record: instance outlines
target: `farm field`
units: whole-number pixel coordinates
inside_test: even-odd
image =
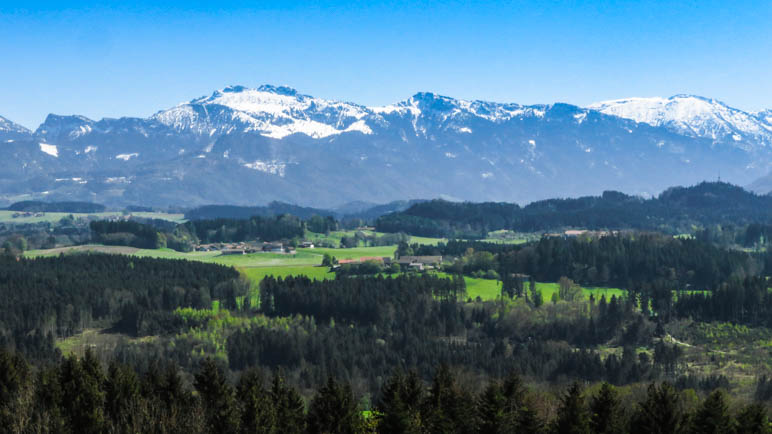
[[[308,266],[277,266],[273,267],[253,267],[240,269],[243,275],[250,279],[253,283],[257,284],[265,277],[271,275],[275,277],[300,276],[306,276],[312,279],[334,279],[335,274],[329,271],[328,267]]]
[[[479,296],[483,300],[493,300],[501,295],[501,282],[496,280],[476,278],[464,276],[467,288],[467,296],[473,299]],[[585,298],[589,298],[590,293],[597,299],[604,295],[609,299],[613,295],[619,297],[625,294],[624,290],[616,288],[609,288],[590,287],[581,289]],[[551,299],[553,293],[558,292],[558,283],[536,282],[536,289],[542,292],[543,299],[547,302]],[[447,273],[438,272],[437,274],[444,277],[450,277]]]
[[[322,255],[303,251],[299,251],[293,255],[269,253],[257,253],[242,255],[222,255],[218,252],[179,252],[169,249],[140,249],[122,246],[84,245],[42,250],[30,250],[23,254],[28,257],[53,256],[61,254],[94,252],[95,253],[124,254],[142,257],[149,257],[165,259],[179,259],[205,262],[237,267],[262,267],[285,266],[315,265],[321,263]]]
[[[352,237],[358,232],[364,233],[368,236],[376,235],[378,237],[385,235],[386,233],[372,231],[370,230],[349,230],[347,231],[332,231],[329,235],[307,231],[305,235],[306,240],[317,242],[324,241],[330,242],[338,246],[343,236]],[[430,238],[426,237],[410,236],[410,242],[411,244],[415,243],[427,245],[436,245],[440,242],[447,242],[447,239],[443,238]]]
[[[40,216],[19,217],[15,218],[12,216],[18,212],[14,211],[0,210],[0,223],[11,223],[22,224],[46,222],[56,222],[67,216],[71,215],[75,218],[88,217],[105,218],[123,216],[122,212],[85,213],[47,212]],[[186,221],[183,214],[176,214],[149,212],[135,212],[128,215],[144,218],[167,220],[177,223],[181,223]]]
[[[312,253],[318,255],[320,259],[319,264],[324,253],[327,253],[339,259],[357,259],[361,257],[393,257],[397,247],[393,245],[391,246],[365,247],[359,247],[343,249],[321,248],[307,249],[301,248],[297,249],[298,253]]]

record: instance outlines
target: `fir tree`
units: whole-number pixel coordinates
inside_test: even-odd
[[[553,431],[558,434],[590,434],[590,419],[587,408],[585,403],[581,386],[575,382],[569,388],[564,396],[562,397],[558,412],[557,418],[554,423]]]
[[[622,412],[617,393],[613,386],[607,383],[603,383],[597,394],[591,399],[590,406],[590,425],[593,433],[598,434],[611,434],[621,432],[623,428]]]

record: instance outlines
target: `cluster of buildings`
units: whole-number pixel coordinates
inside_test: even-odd
[[[218,251],[223,255],[240,255],[254,253],[267,253],[292,254],[296,253],[295,247],[279,242],[239,242],[237,243],[219,243],[201,244],[196,246],[194,250],[203,252]],[[310,241],[304,241],[297,246],[299,247],[312,249],[316,246]]]
[[[396,259],[388,257],[361,257],[357,259],[339,259],[337,265],[354,264],[369,262],[376,262],[388,266],[392,264],[399,264],[402,269],[409,270],[419,271],[437,269],[442,263],[442,256],[402,256]]]
[[[16,212],[12,214],[12,218],[22,218],[37,217],[41,217],[45,216],[45,212]]]
[[[616,235],[619,231],[601,231],[579,230],[566,230],[562,233],[544,233],[543,237],[564,238],[575,238],[580,237],[596,238],[600,238],[611,235]]]

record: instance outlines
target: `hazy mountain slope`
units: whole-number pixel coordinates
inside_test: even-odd
[[[0,202],[45,198],[51,200],[87,200],[113,205],[191,206],[218,203],[254,205],[278,201],[329,209],[354,201],[377,203],[434,197],[525,202],[544,198],[588,195],[612,188],[634,194],[655,194],[670,185],[691,184],[718,177],[744,186],[772,169],[772,150],[766,113],[749,114],[703,98],[678,96],[665,100],[621,100],[582,108],[566,104],[526,105],[460,100],[425,92],[389,106],[372,107],[311,97],[286,87],[265,86],[255,89],[233,86],[162,111],[146,119],[130,118],[91,120],[84,117],[52,115],[33,133],[2,119],[16,138],[3,140],[5,158],[0,161]]]

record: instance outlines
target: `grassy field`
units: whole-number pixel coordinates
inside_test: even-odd
[[[122,341],[137,343],[144,342],[150,342],[158,338],[155,336],[149,336],[137,338],[118,333],[112,333],[106,329],[88,328],[79,333],[64,339],[57,339],[55,346],[61,351],[63,355],[74,355],[78,357],[83,357],[87,349],[92,349],[109,350],[113,349]]]
[[[501,282],[495,280],[475,278],[463,276],[467,287],[467,296],[473,299],[479,296],[483,300],[493,300],[501,295]],[[590,287],[581,289],[586,300],[592,293],[597,300],[604,294],[608,300],[613,294],[618,297],[623,296],[626,291],[616,288],[607,288]],[[536,289],[541,292],[545,302],[549,302],[553,294],[558,292],[558,284],[554,283],[536,282]],[[449,277],[448,274],[439,272],[438,275]]]
[[[123,216],[122,212],[84,213],[71,213],[49,212],[45,213],[41,216],[37,217],[32,216],[28,217],[21,217],[13,218],[14,211],[0,210],[0,223],[16,223],[21,224],[45,222],[56,222],[67,216],[71,215],[75,218],[86,217],[92,217],[105,218],[119,216]],[[138,212],[129,214],[136,217],[166,220],[179,223],[185,221],[183,214],[156,213],[152,212]]]
[[[393,257],[396,250],[397,246],[379,246],[377,247],[360,247],[344,249],[319,248],[309,249],[298,248],[298,253],[311,253],[319,255],[321,257],[325,252],[339,259],[357,259],[361,257]]]
[[[448,240],[444,238],[431,238],[425,237],[411,236],[409,243],[414,244],[415,243],[425,245],[436,245],[440,242],[447,243]]]
[[[300,276],[302,275],[314,279],[334,279],[335,274],[329,271],[328,267],[306,266],[278,266],[274,267],[259,267],[243,268],[239,270],[254,283],[259,283],[265,277],[271,275],[275,277]]]

